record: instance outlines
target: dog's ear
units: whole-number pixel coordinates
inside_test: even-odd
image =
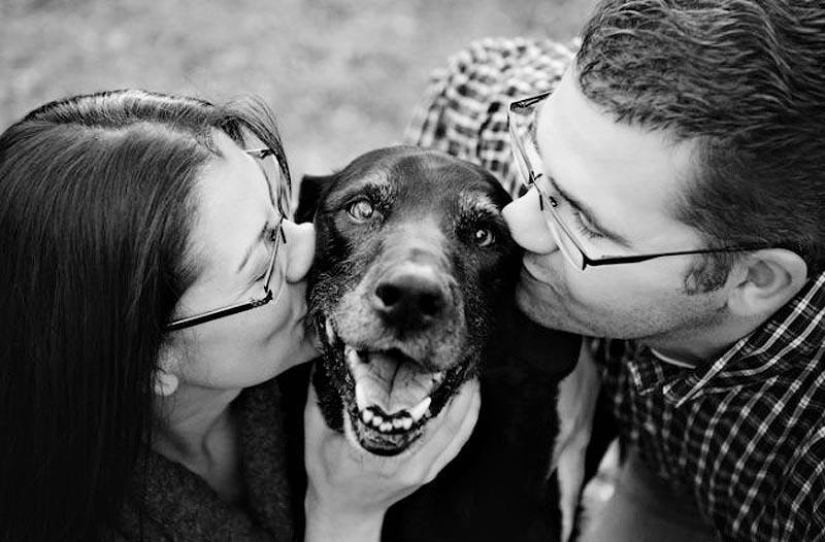
[[[311,222],[315,214],[319,202],[326,189],[332,182],[334,175],[321,176],[311,175],[303,175],[299,186],[298,203],[295,213],[295,223]]]

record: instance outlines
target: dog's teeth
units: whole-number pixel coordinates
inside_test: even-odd
[[[330,319],[325,319],[325,328],[328,341],[330,344],[334,344],[336,336],[333,328]]]
[[[384,422],[380,425],[379,430],[382,432],[388,432],[393,428],[393,424],[389,422]]]
[[[408,411],[414,422],[418,422],[422,418],[429,408],[431,403],[431,399],[429,396],[424,399],[417,405]]]
[[[359,410],[363,410],[367,408],[368,404],[365,392],[363,386],[360,382],[356,382],[355,387],[355,393],[356,403]]]
[[[433,373],[432,377],[432,381],[434,385],[440,384],[443,380],[445,376],[446,372],[439,372],[437,373]]]
[[[413,423],[413,421],[410,417],[404,416],[404,417],[393,419],[393,428],[398,429],[409,430]]]
[[[374,415],[374,413],[370,410],[363,410],[361,413],[361,418],[364,423],[369,424],[372,419],[373,419]]]
[[[372,419],[371,422],[373,426],[373,427],[378,428],[382,425],[384,421],[382,417],[379,415],[375,414]]]

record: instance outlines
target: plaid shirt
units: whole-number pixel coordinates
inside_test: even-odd
[[[646,348],[630,341],[594,341],[594,348],[602,369],[603,383],[623,437],[638,449],[641,459],[679,492],[693,494],[702,513],[725,540],[825,541],[825,361],[822,356],[825,339],[825,273],[810,280],[805,289],[754,333],[744,338],[707,366],[689,370],[661,362]],[[435,72],[405,138],[411,143],[436,148],[488,168],[514,196],[519,187],[513,167],[507,129],[507,106],[512,100],[552,89],[573,57],[573,50],[548,40],[480,40],[450,59],[447,69]]]

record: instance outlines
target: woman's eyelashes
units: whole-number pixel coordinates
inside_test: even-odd
[[[264,238],[268,246],[274,248],[281,230],[280,223],[273,226],[268,226],[264,232]]]
[[[603,234],[594,228],[588,218],[582,213],[578,211],[573,211],[573,218],[579,232],[588,239],[597,239],[605,237]]]

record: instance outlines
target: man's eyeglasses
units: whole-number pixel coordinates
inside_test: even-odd
[[[258,161],[268,182],[270,199],[280,215],[277,225],[271,233],[272,239],[272,252],[267,270],[263,279],[263,291],[260,297],[253,298],[246,301],[215,309],[172,321],[165,326],[165,331],[172,331],[190,327],[266,305],[279,297],[285,282],[283,267],[277,264],[280,244],[287,242],[283,229],[283,221],[291,217],[291,185],[288,173],[278,160],[274,151],[268,148],[257,148],[244,151]]]
[[[561,252],[571,264],[582,272],[588,267],[636,263],[668,256],[756,250],[765,247],[759,246],[738,246],[634,255],[617,256],[609,255],[594,256],[588,255],[584,248],[584,243],[573,232],[574,228],[587,231],[586,226],[581,226],[582,218],[577,210],[560,196],[549,179],[543,172],[542,160],[536,142],[536,115],[540,105],[552,94],[548,92],[524,99],[512,102],[509,107],[509,130],[515,165],[527,189],[535,187],[539,195],[539,207],[548,228]]]

